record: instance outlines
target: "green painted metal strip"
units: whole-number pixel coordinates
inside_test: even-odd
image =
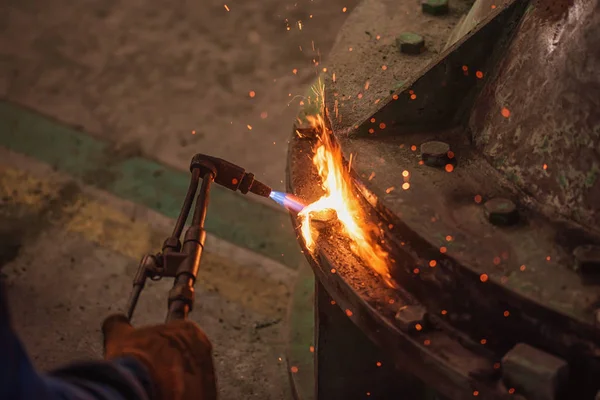
[[[0,100],[0,146],[31,157],[51,165],[56,169],[120,197],[146,206],[173,218],[177,217],[186,192],[190,177],[189,172],[183,172],[140,157],[126,157],[112,152],[109,144],[19,106]],[[303,258],[287,214],[276,210],[219,186],[215,185],[211,192],[211,199],[206,224],[207,231],[223,239],[267,256],[295,269]]]

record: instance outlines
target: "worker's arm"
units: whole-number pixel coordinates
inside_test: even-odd
[[[33,366],[22,344],[11,327],[8,316],[6,302],[0,284],[0,399],[23,400],[27,399],[46,400],[123,400],[127,399],[136,400],[145,400],[153,398],[149,371],[143,363],[132,357],[122,357],[116,358],[111,361],[99,361],[74,364],[48,374],[38,373]]]
[[[105,360],[71,365],[48,374],[40,374],[34,368],[28,357],[22,344],[10,325],[5,298],[0,283],[0,399],[23,400],[27,399],[46,400],[151,400],[215,400],[217,396],[211,345],[206,336],[197,325],[190,321],[174,321],[170,323],[134,329],[123,315],[110,316],[103,324]]]

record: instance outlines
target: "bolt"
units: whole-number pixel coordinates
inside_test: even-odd
[[[484,206],[486,214],[490,222],[495,225],[502,226],[512,225],[518,222],[519,216],[516,206],[512,201],[504,198],[495,198],[486,202]]]
[[[311,225],[320,230],[332,225],[338,222],[338,218],[336,210],[332,209],[325,209],[317,211],[310,211],[309,216]]]
[[[506,384],[510,387],[518,387],[522,389],[524,395],[528,397],[531,396],[541,400],[555,400],[557,392],[560,392],[568,377],[568,363],[562,359],[523,343],[519,343],[505,355],[502,360],[502,366],[503,378]]]
[[[426,142],[421,145],[421,157],[424,163],[429,166],[434,167],[443,167],[451,161],[449,155],[450,147],[447,143],[438,141],[429,141],[431,142]]]
[[[576,262],[576,266],[577,270],[584,274],[595,273],[600,273],[600,246],[594,245],[583,245],[577,247],[573,252],[574,257]]]
[[[400,308],[396,314],[395,319],[397,321],[400,328],[401,329],[406,332],[410,330],[415,328],[417,324],[423,325],[426,314],[427,313],[426,308],[420,305],[407,305]]]
[[[432,15],[444,15],[449,13],[449,7],[448,0],[424,0],[422,3],[422,12]]]
[[[425,45],[424,38],[420,35],[410,32],[403,32],[396,38],[396,43],[401,52],[407,54],[419,54],[425,51]]]

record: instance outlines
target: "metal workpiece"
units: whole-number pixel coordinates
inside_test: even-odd
[[[396,26],[402,19],[402,31],[416,32],[427,40],[428,51],[414,56],[398,52],[393,27],[387,42],[365,36],[361,20],[373,21],[377,7],[355,9],[339,38],[353,39],[353,56],[366,60],[359,69],[349,61],[346,43],[341,39],[332,52],[328,76],[325,83],[326,120],[346,161],[352,160],[350,173],[366,217],[382,229],[382,245],[389,256],[393,288],[353,254],[333,227],[324,223],[314,253],[304,251],[324,289],[368,338],[395,358],[399,371],[409,372],[450,399],[521,397],[535,400],[535,387],[510,378],[513,363],[504,373],[501,360],[520,343],[537,348],[562,362],[550,384],[560,381],[556,399],[593,399],[600,386],[595,378],[600,372],[599,281],[593,278],[598,261],[600,192],[595,172],[600,163],[598,94],[599,75],[592,72],[599,60],[600,36],[596,1],[479,1],[464,9],[465,3],[456,0],[445,17],[423,13],[412,1],[384,8]],[[319,178],[310,160],[311,138],[298,139],[295,133],[290,143],[288,162],[288,190],[308,202],[320,198]],[[420,303],[428,329],[414,330],[415,318],[397,313],[402,307]],[[453,32],[440,31],[439,20],[454,26]],[[525,91],[521,81],[528,78]]]

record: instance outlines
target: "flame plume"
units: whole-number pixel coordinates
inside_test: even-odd
[[[388,253],[383,250],[371,233],[376,232],[376,227],[366,221],[365,215],[357,198],[352,189],[352,182],[348,170],[344,168],[342,152],[340,146],[334,141],[332,133],[326,126],[325,119],[324,85],[320,80],[313,89],[317,98],[323,105],[321,112],[312,116],[306,116],[316,134],[316,143],[313,149],[313,162],[317,169],[324,195],[319,199],[304,208],[299,214],[301,221],[301,233],[309,251],[314,252],[319,232],[311,224],[310,213],[331,209],[335,210],[341,225],[342,233],[350,239],[351,250],[367,265],[381,275],[388,285],[392,285],[388,265]]]

